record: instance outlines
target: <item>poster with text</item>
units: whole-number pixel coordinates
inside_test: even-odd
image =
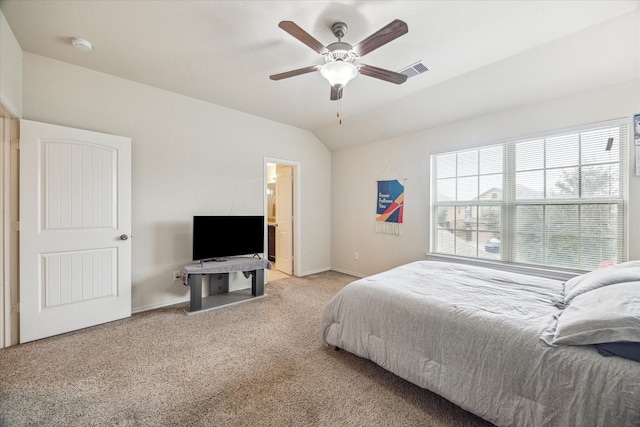
[[[378,233],[399,235],[401,231],[401,225],[403,221],[404,195],[404,186],[397,180],[390,180],[386,181],[377,181],[377,187],[376,232]]]

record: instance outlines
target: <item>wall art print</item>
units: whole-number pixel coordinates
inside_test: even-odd
[[[375,225],[376,233],[400,235],[403,221],[404,197],[404,185],[397,180],[390,180],[386,181],[377,181],[377,207],[376,211],[377,215]]]

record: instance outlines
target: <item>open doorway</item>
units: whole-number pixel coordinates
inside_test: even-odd
[[[298,210],[296,206],[299,187],[298,174],[299,167],[297,163],[276,159],[265,159],[265,214],[267,221],[267,255],[274,267],[272,277],[282,277],[282,275],[295,275],[297,270],[296,266],[297,260],[295,253],[297,249],[297,220]]]

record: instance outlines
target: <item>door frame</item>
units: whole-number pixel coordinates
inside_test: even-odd
[[[264,247],[268,249],[268,228],[266,219],[267,215],[268,205],[267,183],[268,185],[267,167],[269,163],[290,166],[293,170],[293,234],[292,238],[293,242],[293,268],[292,275],[296,276],[300,270],[301,256],[301,223],[300,225],[301,211],[300,195],[301,193],[301,166],[300,162],[277,158],[268,157],[264,157],[263,172],[263,211],[265,216],[264,243]]]
[[[18,149],[19,127],[18,116],[5,104],[0,99],[0,120],[2,121],[0,139],[0,227],[1,231],[0,252],[0,348],[7,347],[18,344],[18,300],[18,229],[13,224],[17,224],[18,214]]]

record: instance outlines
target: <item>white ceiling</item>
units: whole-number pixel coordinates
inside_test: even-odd
[[[594,60],[593,52],[609,55],[612,34],[596,34],[588,45],[581,38],[569,52],[572,34],[639,9],[640,1],[341,1],[337,2],[309,1],[4,1],[0,5],[10,26],[23,50],[213,103],[312,131],[331,151],[390,137],[460,118],[562,95],[562,91],[579,90],[616,82],[638,72],[637,60],[630,70],[618,64],[619,57]],[[335,118],[339,103],[329,100],[330,86],[317,72],[278,81],[270,81],[269,75],[322,63],[322,57],[278,27],[280,20],[292,20],[325,45],[336,41],[330,30],[332,22],[343,21],[350,27],[343,41],[355,44],[395,19],[406,21],[410,32],[364,57],[359,62],[395,71],[421,60],[430,70],[399,86],[361,75],[347,85],[341,105],[343,125]],[[94,43],[90,54],[71,47],[70,37],[81,37]],[[638,46],[631,33],[631,41],[619,40],[623,46]],[[554,40],[569,40],[554,50]]]

